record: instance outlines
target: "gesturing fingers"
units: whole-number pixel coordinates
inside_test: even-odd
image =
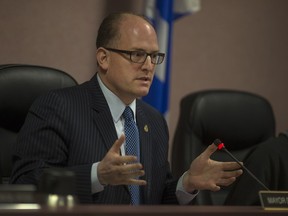
[[[144,170],[140,170],[134,169],[135,170],[124,171],[119,173],[119,179],[123,180],[122,181],[122,184],[129,185],[133,184],[142,185],[146,184],[146,181],[138,179],[140,176],[144,176],[145,174]]]
[[[243,173],[243,171],[239,169],[240,170],[228,171],[222,171],[218,178],[215,179],[215,185],[220,186],[228,186],[232,184],[236,179],[239,176]]]
[[[135,184],[142,185],[147,183],[145,182],[147,181],[135,179],[141,176],[145,175],[145,173],[140,163],[137,163],[133,164],[124,164],[111,167],[111,169],[110,170],[106,170],[106,172],[101,174],[108,180],[108,184],[113,185],[124,185]]]
[[[243,172],[243,170],[238,169],[240,170],[227,171],[223,172],[222,177],[222,178],[226,178],[227,180],[227,178],[236,177],[240,176]]]
[[[125,139],[125,135],[123,133],[119,138],[119,140],[118,138],[110,149],[109,152],[113,152],[119,154],[120,152],[121,145],[124,143]]]
[[[135,179],[137,178],[144,175],[145,173],[143,169],[143,167],[141,163],[137,163],[137,158],[134,156],[116,156],[113,160],[109,161],[101,161],[99,165],[98,164],[98,169],[97,171],[100,183],[104,184],[117,185],[122,185],[137,184],[141,185],[146,184],[146,181]]]
[[[118,138],[105,156],[99,163],[97,167],[97,176],[100,183],[106,185],[108,184],[113,185],[127,185],[132,184],[145,185],[147,181],[138,179],[136,179],[145,174],[142,164],[137,161],[137,157],[131,155],[121,156],[120,151],[121,146],[125,140],[125,136],[121,135],[119,139]]]
[[[241,166],[236,162],[223,162],[222,165],[223,170],[237,170],[241,168]],[[243,165],[243,164],[241,161],[240,163]]]
[[[117,159],[117,163],[122,165],[125,164],[130,164],[135,163],[137,162],[137,158],[136,156],[132,156],[128,155],[130,156],[122,156],[118,158]]]
[[[217,151],[217,147],[216,145],[212,143],[213,144],[211,144],[206,148],[204,152],[202,152],[202,157],[204,157],[204,159],[208,160],[213,153]]]
[[[118,169],[119,171],[124,173],[127,172],[132,172],[136,170],[141,170],[143,167],[141,163],[133,163],[131,164],[123,164],[123,166],[119,166]]]

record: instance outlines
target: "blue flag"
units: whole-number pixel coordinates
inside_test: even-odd
[[[182,16],[198,11],[200,8],[200,0],[146,0],[145,10],[145,14],[152,22],[157,32],[159,43],[160,52],[166,52],[165,60],[161,65],[157,65],[153,82],[148,95],[142,98],[145,101],[160,111],[163,115],[167,117],[169,109],[169,89],[170,81],[171,59],[172,37],[172,29],[174,21]]]

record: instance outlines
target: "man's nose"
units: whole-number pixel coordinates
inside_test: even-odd
[[[152,60],[150,56],[147,56],[147,57],[142,66],[144,68],[148,70],[152,70],[154,67],[154,63],[153,65]]]

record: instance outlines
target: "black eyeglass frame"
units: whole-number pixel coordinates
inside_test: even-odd
[[[138,63],[141,64],[145,62],[148,56],[150,56],[151,60],[151,63],[157,65],[157,64],[161,64],[164,60],[165,56],[165,53],[156,52],[154,53],[148,53],[142,50],[137,50],[133,51],[117,49],[107,47],[103,47],[103,48],[113,52],[120,53],[128,54],[129,56],[130,61],[134,63]],[[146,56],[144,60],[140,62],[138,61],[133,61],[132,58],[132,54],[134,53],[138,53],[140,52],[145,53]],[[153,55],[156,55],[156,60],[159,59],[162,61],[154,61]]]

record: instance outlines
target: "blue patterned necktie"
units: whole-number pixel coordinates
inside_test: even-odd
[[[123,116],[125,120],[124,128],[126,140],[126,144],[125,148],[126,152],[126,155],[132,155],[137,156],[139,162],[140,160],[139,134],[137,126],[134,120],[133,112],[129,106],[127,106],[123,112]],[[140,196],[139,185],[129,185],[128,187],[130,192],[131,198],[131,204],[134,205],[139,205],[140,203]]]

